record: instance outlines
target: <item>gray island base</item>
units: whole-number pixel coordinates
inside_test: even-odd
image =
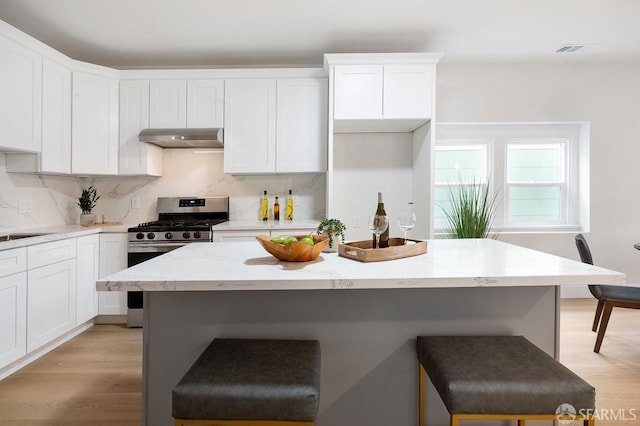
[[[171,390],[214,337],[318,339],[321,343],[322,367],[318,426],[413,426],[417,424],[418,402],[418,363],[415,351],[416,335],[468,335],[490,334],[523,335],[552,356],[558,356],[559,286],[595,283],[624,283],[624,274],[491,240],[468,241],[432,240],[427,255],[375,264],[366,264],[324,253],[316,262],[296,265],[279,262],[265,253],[256,243],[218,243],[189,245],[99,281],[98,290],[145,289],[143,400],[143,426],[171,426]],[[447,411],[430,383],[427,392],[427,425],[448,425]]]

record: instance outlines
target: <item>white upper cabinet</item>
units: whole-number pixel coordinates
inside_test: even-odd
[[[225,124],[224,173],[273,173],[275,169],[276,109],[276,79],[235,79],[225,81]]]
[[[224,82],[221,78],[212,80],[150,80],[150,128],[218,128],[223,126],[223,120]]]
[[[384,65],[383,70],[384,77],[383,86],[383,115],[385,119],[404,119],[408,118],[427,119],[432,117],[434,71],[435,65]]]
[[[72,74],[70,68],[44,56],[42,60],[42,145],[40,154],[30,153],[7,153],[7,172],[71,174],[71,99],[72,91],[71,86]]]
[[[224,81],[220,79],[214,80],[187,80],[187,128],[219,128],[223,127],[224,121]]]
[[[97,174],[114,175],[118,173],[118,80],[113,78],[82,71],[73,71],[72,129],[72,173],[93,175]]]
[[[435,65],[442,55],[427,53],[415,53],[411,54],[325,54],[325,67],[329,69],[333,90],[333,124],[335,132],[405,132],[412,131],[433,117],[435,101]]]
[[[7,151],[41,152],[41,81],[42,60],[40,55],[7,38],[0,33],[0,150]]]
[[[70,69],[44,57],[43,61],[42,84],[42,139],[41,172],[64,173],[71,173],[71,73]]]
[[[162,172],[162,148],[152,144],[140,142],[138,136],[141,130],[149,127],[149,111],[150,85],[149,80],[121,80],[120,85],[120,115],[119,124],[120,128],[119,141],[119,175],[143,175],[160,176]]]
[[[277,104],[276,173],[287,173],[325,172],[327,168],[327,146],[328,82],[326,78],[292,78],[292,79],[277,79]]]
[[[241,174],[302,173],[325,172],[327,168],[327,80],[323,78],[284,78],[282,79],[247,79],[227,80],[225,84],[225,134],[224,173]]]
[[[186,127],[186,80],[152,80],[150,83],[150,122],[149,127],[154,128],[182,128]]]
[[[383,67],[378,65],[346,65],[335,67],[334,74],[334,118],[339,119],[381,119],[383,115]]]

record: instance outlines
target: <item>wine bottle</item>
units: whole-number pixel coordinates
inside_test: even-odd
[[[268,220],[268,216],[269,204],[267,196],[267,192],[268,191],[264,190],[264,194],[261,203],[261,217],[263,221],[267,221]]]
[[[286,201],[286,208],[285,219],[288,220],[293,220],[293,208],[294,210],[293,203],[292,191],[290,188],[289,193],[289,194]]]
[[[273,210],[274,221],[279,221],[280,219],[280,208],[278,196],[276,196],[275,199]]]
[[[389,226],[380,234],[378,245],[379,248],[384,248],[389,247]],[[378,192],[378,201],[377,208],[375,214],[377,216],[382,216],[386,218],[386,214],[383,201],[382,194],[381,192]],[[373,247],[376,247],[376,237],[373,233]]]

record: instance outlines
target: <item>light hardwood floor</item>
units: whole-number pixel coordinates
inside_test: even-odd
[[[138,426],[140,422],[141,400],[141,366],[142,330],[109,325],[99,325],[92,328],[18,372],[0,382],[0,425],[47,425],[86,426],[90,425],[121,426]],[[621,309],[614,310],[600,354],[593,353],[595,334],[590,329],[595,309],[595,299],[568,299],[562,301],[561,318],[561,362],[596,387],[598,415],[608,414],[608,419],[600,417],[596,426],[615,426],[640,425],[640,311]]]
[[[113,325],[97,325],[0,382],[0,425],[31,426],[49,425],[86,426],[100,425],[109,426],[139,426],[141,409],[142,330]]]

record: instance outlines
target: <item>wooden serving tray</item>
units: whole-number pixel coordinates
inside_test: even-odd
[[[403,245],[404,238],[389,238],[389,247],[386,248],[374,249],[372,240],[357,241],[340,244],[338,248],[339,256],[363,262],[373,262],[384,261],[420,255],[427,252],[427,241],[414,240],[408,239],[407,241],[415,242],[415,244]]]

